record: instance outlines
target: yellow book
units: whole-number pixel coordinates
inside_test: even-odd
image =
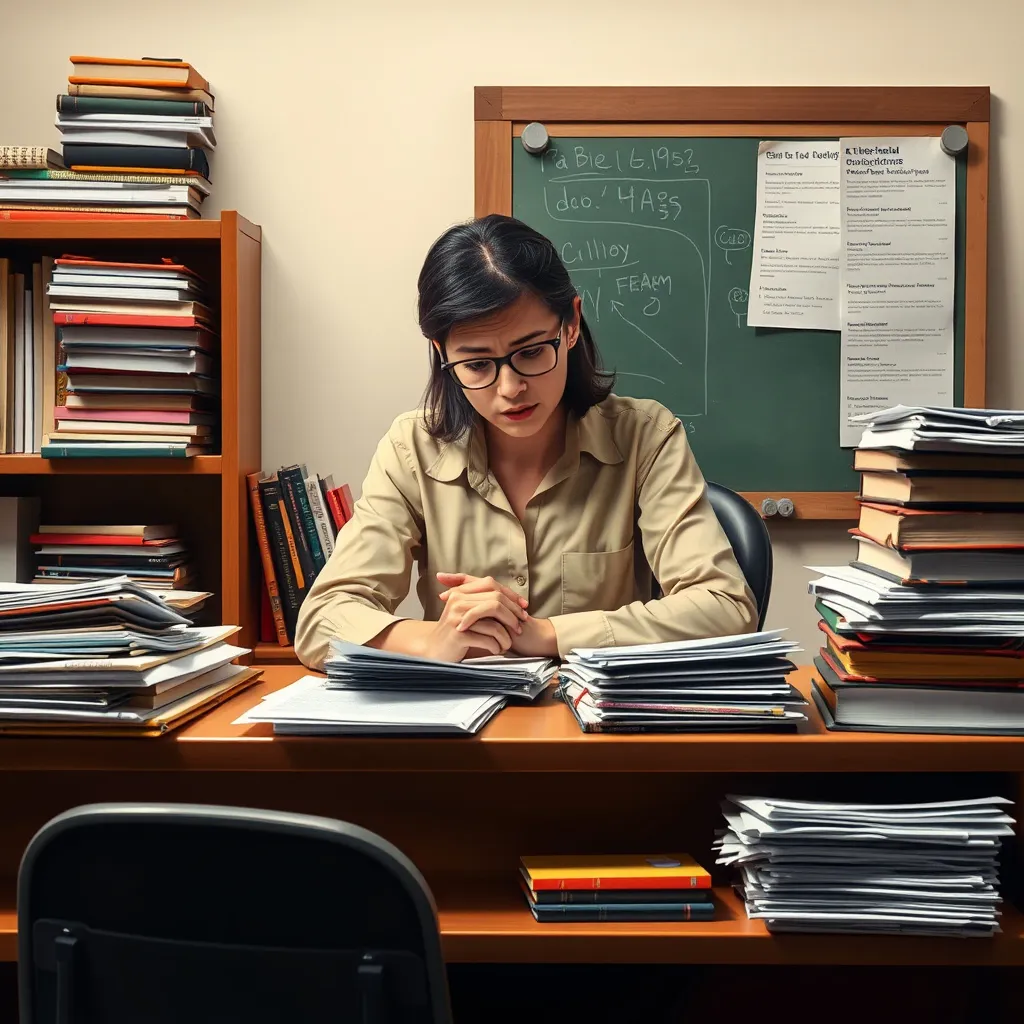
[[[676,889],[711,888],[711,875],[688,854],[678,853],[661,854],[526,856],[520,858],[521,872],[532,890],[568,889]]]

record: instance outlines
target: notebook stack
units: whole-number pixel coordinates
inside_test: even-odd
[[[67,94],[58,95],[56,125],[62,136],[63,161],[35,161],[34,166],[0,170],[0,215],[13,219],[55,218],[186,219],[199,218],[203,201],[211,192],[208,154],[217,147],[213,124],[213,100],[208,82],[189,64],[178,60],[132,59],[72,56]]]
[[[187,547],[178,536],[175,525],[123,525],[70,524],[66,525],[42,525],[29,539],[36,547],[36,583],[66,583],[96,581],[123,576],[147,590],[163,592],[191,590],[197,580]]]
[[[293,464],[266,475],[252,473],[247,476],[250,504],[263,570],[264,613],[260,639],[284,646],[293,643],[299,609],[310,587],[333,553],[337,534],[353,514],[352,495],[348,484],[336,485],[332,477],[309,472],[305,465]]]
[[[1024,411],[897,407],[869,417],[854,463],[861,474],[860,515],[852,534],[857,556],[847,565],[808,567],[821,575],[811,582],[824,643],[814,660],[817,673],[812,692],[829,728],[910,732],[1024,734]]]
[[[240,691],[259,677],[257,672],[231,662],[250,651],[228,642],[240,630],[238,626],[195,627],[167,601],[123,576],[104,581],[57,585],[0,583],[0,733],[60,735],[163,735]]]
[[[795,666],[788,656],[800,647],[782,637],[783,629],[722,637],[643,645],[570,650],[560,670],[559,692],[584,732],[706,732],[766,730],[791,730],[807,718],[799,708],[808,702],[786,679]]]
[[[668,854],[605,856],[525,856],[520,858],[520,882],[528,906],[535,919],[540,922],[639,921],[683,921],[712,919],[715,913],[710,874],[687,854]]]
[[[109,262],[82,257],[59,257],[45,292],[57,327],[59,385],[53,425],[43,442],[42,455],[48,458],[82,456],[189,457],[213,452],[217,445],[217,397],[219,390],[219,345],[205,282],[187,266],[170,260],[152,264]]]
[[[749,918],[763,920],[768,931],[989,937],[1000,931],[999,852],[1002,838],[1013,835],[1014,819],[1004,811],[1011,800],[995,797],[916,804],[826,803],[731,796],[722,805],[728,827],[717,832],[717,863],[738,865],[740,876],[736,887],[744,900]]]
[[[481,657],[454,663],[378,650],[333,639],[325,665],[326,679],[311,675],[265,697],[262,702],[242,715],[237,724],[272,723],[275,733],[286,735],[468,735],[476,733],[511,699],[533,701],[555,676],[557,662],[543,658]]]

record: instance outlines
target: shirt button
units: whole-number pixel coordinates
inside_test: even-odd
[[[516,576],[516,583],[520,586],[524,586],[526,583],[526,579],[523,575]]]

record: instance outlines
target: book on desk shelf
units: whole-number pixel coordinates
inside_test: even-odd
[[[213,120],[213,101],[208,82],[187,62],[72,56],[67,93],[57,96],[55,125],[61,134],[62,154],[35,147],[29,152],[4,153],[20,147],[0,147],[0,219],[136,219],[181,220],[201,217],[203,200],[210,194],[210,156],[217,146]]]
[[[847,565],[807,567],[819,574],[808,586],[816,601],[825,642],[816,656],[812,695],[829,729],[1024,735],[1024,660],[1019,656],[1024,628],[1024,506],[1019,504],[1024,476],[1024,413],[1011,410],[896,407],[858,418],[866,426],[854,460],[862,475],[858,525],[849,531],[857,553]]]
[[[705,920],[714,918],[715,906],[710,890],[711,875],[689,855],[682,853],[607,855],[526,856],[520,858],[520,882],[530,911],[537,921],[672,921]]]
[[[246,477],[250,503],[274,634],[261,636],[263,640],[285,646],[293,642],[299,609],[309,588],[332,554],[340,531],[353,514],[351,491],[348,484],[336,485],[332,476],[309,472],[305,465],[292,464],[268,474],[252,473]]]
[[[721,804],[726,826],[715,831],[716,862],[737,868],[736,884],[749,918],[763,921],[771,933],[783,932],[991,937],[1000,931],[999,859],[1002,839],[1013,834],[1014,819],[1007,813],[1008,798],[995,796],[916,803],[842,803],[801,801],[730,794]]]

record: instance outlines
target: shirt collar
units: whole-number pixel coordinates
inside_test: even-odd
[[[623,456],[614,442],[608,421],[597,407],[593,407],[581,418],[570,415],[567,423],[565,452],[556,466],[572,471],[578,469],[580,453],[586,452],[604,464],[615,464],[623,462]],[[462,437],[455,441],[445,443],[433,463],[426,470],[428,476],[438,481],[451,482],[466,472],[471,485],[476,486],[486,478],[488,472],[486,447],[482,425],[478,422]]]

